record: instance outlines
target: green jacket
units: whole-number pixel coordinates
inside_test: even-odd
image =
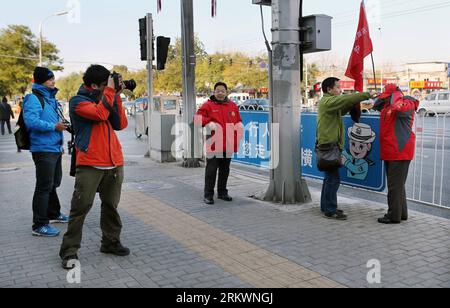
[[[318,114],[318,143],[321,144],[339,142],[341,150],[343,149],[345,144],[345,135],[344,126],[342,120],[342,116],[350,112],[354,105],[370,98],[369,93],[358,93],[354,94],[349,94],[337,96],[333,96],[326,93],[319,103]]]

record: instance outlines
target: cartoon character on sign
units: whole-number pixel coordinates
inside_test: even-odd
[[[366,179],[368,175],[369,167],[374,165],[375,163],[368,158],[369,155],[372,149],[372,143],[376,140],[376,135],[368,124],[357,123],[348,129],[349,145],[349,150],[344,150],[342,157],[342,163],[345,168],[347,168],[347,177],[353,179],[362,180],[362,181]]]

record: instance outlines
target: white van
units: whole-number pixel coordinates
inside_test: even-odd
[[[435,91],[426,96],[424,100],[420,102],[420,105],[418,111],[419,115],[425,115],[427,114],[431,116],[435,116],[435,113],[442,114],[450,113],[450,91]]]

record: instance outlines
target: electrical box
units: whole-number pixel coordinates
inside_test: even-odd
[[[252,0],[252,3],[258,5],[262,5],[271,6],[271,0]]]
[[[301,35],[302,49],[303,53],[311,53],[318,52],[327,51],[331,50],[331,45],[332,41],[331,36],[331,23],[332,17],[327,15],[320,14],[316,15],[312,15],[303,17],[300,22],[301,26]]]
[[[175,125],[176,115],[174,114],[163,114],[156,112],[152,112],[151,117],[150,125],[150,129],[151,139],[150,137],[151,148],[150,157],[161,163],[168,162],[172,162],[176,161],[172,154],[172,145],[175,141],[175,137],[172,133],[172,129]]]

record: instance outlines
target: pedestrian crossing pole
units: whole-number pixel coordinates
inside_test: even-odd
[[[200,151],[195,149],[199,147],[198,140],[201,140],[194,126],[194,118],[196,111],[196,107],[195,72],[196,60],[194,44],[194,26],[193,22],[194,18],[193,7],[193,0],[181,0],[181,19],[182,35],[183,65],[183,143],[184,149],[182,166],[186,168],[196,168],[200,166],[198,155]]]
[[[301,169],[300,134],[300,118],[302,101],[301,84],[302,63],[300,49],[300,24],[302,0],[271,0],[272,12],[273,64],[273,112],[272,123],[279,126],[279,135],[271,134],[272,160],[279,163],[273,167],[273,175],[270,180],[270,186],[264,198],[267,201],[280,202],[284,204],[305,203],[312,200],[305,180],[302,179]]]
[[[146,16],[147,38],[147,66],[148,82],[147,89],[148,93],[147,116],[147,124],[144,120],[144,133],[146,130],[147,134],[148,152],[146,155],[147,157],[151,157],[151,133],[150,126],[153,104],[153,56],[154,58],[153,51],[153,21],[152,14],[148,13]]]

